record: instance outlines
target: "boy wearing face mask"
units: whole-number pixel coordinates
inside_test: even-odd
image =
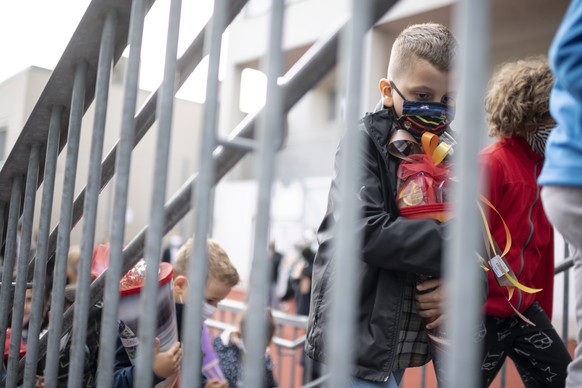
[[[440,137],[446,131],[451,120],[454,106],[454,92],[449,84],[457,41],[445,26],[431,23],[410,26],[400,33],[392,48],[387,78],[380,80],[381,101],[374,112],[366,114],[357,130],[364,138],[363,153],[358,161],[362,167],[361,188],[357,194],[360,218],[357,231],[362,237],[357,331],[353,387],[397,387],[406,368],[424,365],[431,359],[427,329],[438,328],[442,323],[441,259],[444,244],[445,224],[430,218],[410,219],[401,216],[396,200],[397,171],[402,159],[389,152],[388,144],[397,132],[405,134],[408,146],[419,142],[423,133],[428,132]],[[314,261],[311,305],[306,347],[306,354],[316,361],[325,362],[326,319],[328,312],[333,230],[341,214],[338,210],[341,190],[340,174],[336,173],[330,189],[327,212],[318,231],[319,247]],[[417,273],[430,279],[416,285]],[[347,145],[341,142],[337,154]]]
[[[202,312],[204,320],[211,318],[217,308],[218,303],[226,297],[234,286],[239,283],[240,277],[225,251],[216,241],[209,239],[207,243],[207,263],[208,271]],[[189,282],[187,276],[187,270],[193,243],[192,237],[179,249],[173,264],[174,279],[173,289],[176,311],[176,318],[178,326],[178,335],[181,339],[183,306],[187,302]],[[125,350],[122,345],[117,348],[116,355],[114,377],[114,387],[133,387],[133,379],[134,367],[129,359]],[[169,362],[160,358],[161,365],[156,365],[159,353],[154,356],[153,370],[154,374],[154,383],[158,383],[167,376],[161,375],[156,371],[161,370],[164,374],[169,373],[166,369]],[[228,388],[228,382],[219,380],[215,378],[209,379],[202,376],[202,383],[204,388]]]
[[[513,360],[526,386],[564,386],[567,366],[570,361],[570,357],[562,341],[551,324],[554,271],[553,229],[546,216],[540,198],[540,189],[535,182],[543,166],[546,140],[555,123],[549,112],[549,97],[554,80],[546,58],[531,58],[503,65],[492,78],[485,102],[490,136],[495,136],[498,140],[481,152],[481,161],[488,184],[487,197],[503,218],[511,235],[511,246],[505,257],[520,283],[530,288],[543,290],[536,293],[526,293],[516,287],[512,298],[507,301],[507,289],[499,286],[493,270],[488,273],[488,295],[485,307],[485,346],[482,363],[482,386],[488,386],[492,382],[507,356]],[[492,237],[502,251],[507,245],[506,230],[500,217],[491,211],[488,220]],[[518,316],[516,310],[525,316],[533,325]]]

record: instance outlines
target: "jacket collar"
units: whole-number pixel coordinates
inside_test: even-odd
[[[360,120],[371,137],[377,144],[377,146],[385,148],[391,135],[397,130],[396,118],[393,109],[384,107],[381,100],[376,106],[373,113],[368,113]]]
[[[544,157],[533,150],[525,138],[521,136],[515,136],[501,140],[510,147],[514,148],[518,148],[522,150],[527,156],[531,160],[535,162],[543,161]]]

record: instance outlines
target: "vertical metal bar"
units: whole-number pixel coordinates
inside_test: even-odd
[[[507,361],[508,363],[507,357],[501,368],[500,373],[500,388],[505,388],[506,384],[507,370]]]
[[[563,300],[564,298],[563,306],[563,310],[562,335],[562,339],[567,348],[568,344],[569,312],[569,298],[570,270],[566,269],[564,272],[564,277]],[[569,259],[569,249],[568,242],[564,241],[565,246],[564,249],[564,260]]]
[[[32,143],[31,148],[26,178],[22,223],[22,232],[20,241],[19,254],[17,263],[16,284],[14,294],[14,300],[12,320],[10,346],[7,374],[7,387],[16,387],[18,380],[18,364],[19,360],[20,344],[22,336],[22,329],[27,277],[27,266],[30,252],[34,213],[39,171],[40,149],[40,143]]]
[[[346,73],[344,77],[347,81],[346,100],[346,119],[344,123],[344,154],[341,160],[341,180],[344,184],[341,193],[341,206],[342,217],[335,232],[334,249],[335,262],[334,267],[335,278],[332,285],[330,320],[330,329],[327,339],[329,345],[328,354],[330,362],[331,376],[328,387],[344,387],[349,385],[353,362],[353,347],[355,343],[356,303],[358,293],[353,291],[358,288],[356,275],[360,264],[360,256],[361,236],[354,233],[359,215],[354,193],[358,192],[361,172],[359,163],[353,163],[359,159],[362,146],[361,134],[356,130],[360,112],[363,54],[363,41],[367,28],[367,21],[371,12],[372,1],[361,2],[353,0],[351,8],[352,18],[343,44],[345,63],[344,69]]]
[[[421,388],[425,388],[426,386],[426,382],[427,366],[425,365],[423,365],[421,369],[421,379],[420,386]]]
[[[181,168],[180,181],[183,182],[187,181],[190,175],[190,162],[189,158],[182,158]],[[189,226],[187,222],[188,218],[184,218],[179,221],[178,228],[180,236],[185,237],[188,233],[188,228]]]
[[[69,369],[68,386],[73,387],[83,386],[84,361],[88,316],[90,310],[89,295],[90,291],[92,254],[95,240],[95,232],[101,172],[101,164],[107,108],[110,77],[113,55],[117,16],[114,11],[110,11],[106,16],[102,32],[96,82],[95,103],[95,113],[94,117],[87,185],[84,206],[84,220],[82,234],[81,254],[78,274],[70,358],[71,362]]]
[[[295,385],[295,368],[291,368],[290,373],[290,387],[294,387]],[[297,361],[297,354],[296,349],[292,349],[291,351],[291,355],[290,360],[291,358],[292,365],[295,365]],[[293,326],[293,333],[291,338],[295,340],[296,336],[297,330],[295,326]]]
[[[117,312],[119,300],[119,281],[121,277],[122,262],[123,258],[122,253],[125,236],[125,218],[127,206],[128,189],[131,155],[135,134],[135,112],[138,88],[141,49],[145,14],[145,0],[133,0],[130,20],[129,35],[130,50],[125,74],[124,99],[120,137],[116,163],[117,175],[115,185],[114,206],[111,227],[110,255],[105,287],[101,329],[99,362],[100,370],[97,386],[102,387],[112,386],[112,375],[117,333]]]
[[[217,121],[218,97],[218,72],[220,57],[221,40],[226,20],[226,1],[215,1],[213,15],[210,24],[210,34],[205,35],[204,50],[209,53],[206,98],[204,108],[203,127],[200,145],[200,158],[199,185],[192,198],[192,205],[194,209],[194,242],[189,260],[187,276],[189,280],[188,301],[185,308],[182,327],[189,327],[182,334],[183,356],[180,381],[192,381],[192,386],[196,387],[200,385],[202,305],[207,273],[207,237],[209,228],[211,212],[210,206],[212,185],[214,181],[215,167],[212,154],[216,144],[216,138],[215,134]]]
[[[15,177],[12,184],[7,228],[7,232],[4,261],[3,265],[2,284],[0,291],[0,354],[4,355],[6,336],[6,332],[8,321],[8,317],[11,306],[9,305],[12,298],[13,292],[12,284],[14,263],[16,258],[16,241],[18,222],[20,215],[20,204],[22,192],[22,177]],[[0,368],[4,369],[4,363],[0,363]]]
[[[481,291],[479,276],[480,267],[467,258],[474,257],[480,234],[475,203],[478,197],[479,173],[477,158],[485,132],[483,97],[487,80],[489,17],[489,1],[475,0],[460,0],[456,8],[455,20],[459,39],[463,43],[460,47],[457,74],[459,94],[456,125],[465,131],[463,135],[464,141],[459,143],[459,155],[456,161],[457,170],[456,174],[462,184],[456,185],[455,190],[457,201],[455,208],[456,219],[452,227],[452,241],[445,247],[445,276],[448,285],[447,290],[448,309],[446,313],[446,332],[451,334],[451,351],[446,354],[445,360],[450,387],[477,387],[479,372],[478,368],[479,346],[473,339],[475,330],[479,321],[480,308],[479,295]]]
[[[279,361],[279,365],[283,365],[283,348],[281,345],[277,345],[277,357]],[[280,336],[283,337],[283,325],[278,323],[277,328],[277,333],[281,333]],[[295,358],[291,359],[291,366],[290,370],[293,371],[295,368]],[[281,386],[281,373],[280,371],[279,373],[279,386]],[[284,368],[278,368],[281,372],[283,369]],[[294,385],[288,385],[291,387]]]
[[[34,286],[32,290],[32,304],[28,329],[28,335],[24,379],[24,387],[34,387],[38,358],[38,342],[41,329],[43,307],[46,292],[45,285],[48,241],[52,214],[55,180],[62,112],[62,106],[53,106],[50,119],[45,160],[43,188],[39,226],[39,232],[33,281]]]
[[[244,385],[248,387],[260,387],[264,385],[264,369],[263,360],[267,339],[265,335],[266,329],[265,308],[268,304],[269,282],[272,264],[268,257],[268,247],[271,203],[272,183],[275,173],[275,160],[277,149],[277,142],[282,136],[284,123],[282,91],[278,86],[278,79],[282,72],[282,49],[284,14],[285,5],[283,0],[272,0],[272,7],[269,36],[270,36],[266,59],[267,89],[267,102],[259,123],[258,131],[259,153],[257,160],[257,169],[259,180],[257,209],[249,301],[244,336],[247,349],[244,371]]]
[[[6,205],[2,203],[1,205],[0,203],[0,246],[2,246],[4,242],[3,240],[5,223],[5,217]]]
[[[164,207],[166,193],[168,164],[169,158],[172,123],[173,104],[175,91],[177,62],[177,49],[179,33],[181,5],[182,0],[172,0],[170,5],[169,20],[165,59],[164,77],[158,97],[157,114],[159,125],[156,152],[156,160],[153,178],[153,187],[151,207],[151,219],[148,230],[144,257],[147,265],[145,282],[140,299],[139,342],[140,350],[138,354],[136,367],[137,375],[135,386],[140,387],[147,387],[152,386],[152,369],[155,333],[157,326],[157,319],[151,319],[157,315],[158,276],[161,254],[161,243],[164,233],[165,212]],[[168,350],[162,347],[161,351]]]
[[[84,111],[84,106],[87,65],[83,60],[76,67],[71,102],[65,168],[57,247],[56,252],[51,304],[51,318],[49,324],[49,333],[45,371],[45,388],[56,388],[58,373],[60,346],[62,331],[64,300],[64,290],[66,283],[66,269],[72,224],[73,203],[82,119]]]

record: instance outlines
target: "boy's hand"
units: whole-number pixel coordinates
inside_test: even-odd
[[[417,285],[417,290],[422,293],[416,293],[416,299],[419,310],[419,315],[424,318],[429,322],[426,326],[427,329],[432,329],[437,327],[444,323],[444,318],[442,315],[444,308],[444,301],[445,293],[440,279],[435,278],[429,279]]]
[[[154,349],[153,370],[156,375],[161,378],[166,378],[175,374],[179,371],[182,354],[180,343],[177,341],[171,348],[164,352],[160,352],[160,342],[159,338],[155,338]]]
[[[229,388],[228,382],[226,381],[219,381],[218,379],[214,378],[210,380],[204,385],[204,388]]]

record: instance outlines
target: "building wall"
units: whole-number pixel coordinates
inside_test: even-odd
[[[202,116],[202,105],[179,99],[174,100],[174,118],[166,198],[169,199],[182,185],[184,181],[198,170],[198,147]],[[151,210],[151,193],[153,185],[160,179],[153,176],[156,155],[157,131],[156,122],[135,149],[132,155],[126,231],[126,241],[129,242],[149,221]],[[47,82],[51,73],[48,69],[30,68],[0,84],[0,126],[6,122],[9,127],[9,143],[8,153]],[[119,79],[111,84],[109,98],[102,160],[107,155],[119,138],[123,105],[123,85]],[[75,189],[75,197],[86,186],[87,181],[94,113],[94,107],[90,105],[83,119],[82,126]],[[109,235],[111,212],[113,204],[114,177],[100,194],[96,232],[96,242],[106,239]],[[67,152],[65,147],[58,158],[51,227],[58,225],[61,203],[61,196]],[[79,244],[81,239],[83,219],[72,230],[71,244]],[[37,194],[35,229],[38,229],[42,184]],[[137,112],[145,101],[150,92],[141,90],[138,97]],[[191,233],[191,228],[185,229],[186,224],[192,224],[185,221],[183,225],[178,225],[176,230],[184,234]]]

